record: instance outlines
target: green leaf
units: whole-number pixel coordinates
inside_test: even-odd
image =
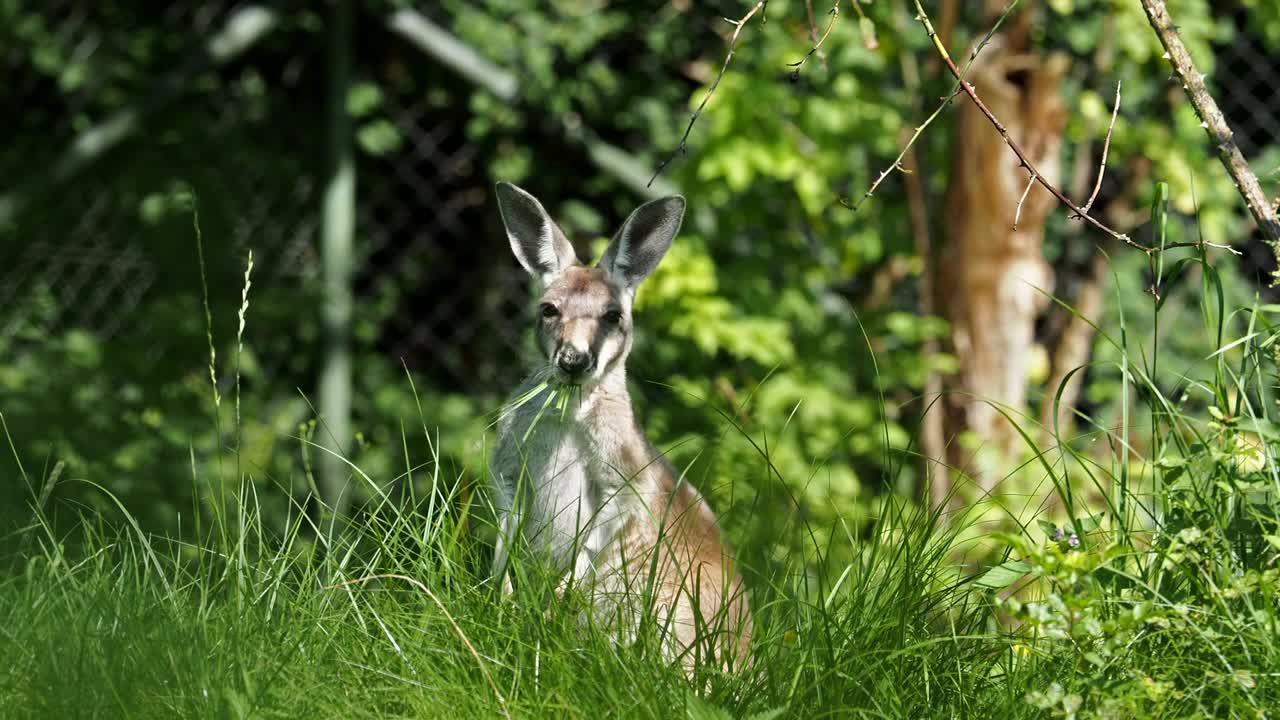
[[[1009,586],[1023,577],[1032,570],[1032,566],[1022,561],[1009,561],[993,568],[988,571],[976,581],[977,585],[992,589],[1001,589]]]
[[[1073,526],[1078,528],[1078,532],[1087,533],[1097,529],[1101,524],[1106,513],[1098,513],[1087,517],[1073,519]]]
[[[1274,442],[1280,441],[1280,428],[1273,422],[1263,419],[1251,419],[1248,423],[1248,428],[1254,431],[1259,435],[1269,441]]]
[[[688,720],[734,720],[729,712],[702,699],[691,692],[686,695],[686,708]]]
[[[786,708],[784,707],[779,707],[750,715],[743,718],[743,720],[773,720],[779,717],[785,712]]]
[[[1156,304],[1156,310],[1158,311],[1163,308],[1164,304],[1175,294],[1168,289],[1176,287],[1177,282],[1189,266],[1199,262],[1199,258],[1183,258],[1175,263],[1169,271],[1164,273],[1160,281],[1160,292]]]
[[[1163,480],[1166,486],[1172,488],[1185,473],[1186,469],[1185,465],[1180,465],[1166,471],[1163,477]]]
[[[390,122],[384,119],[378,119],[359,127],[356,134],[357,142],[364,151],[372,155],[381,155],[398,150],[403,143],[403,139],[398,129]]]
[[[354,84],[349,90],[347,98],[347,111],[353,118],[361,118],[373,112],[382,102],[382,92],[378,86],[367,82]]]
[[[864,16],[859,18],[859,27],[863,42],[863,46],[869,50],[874,50],[878,48],[879,44],[875,25],[870,18]]]

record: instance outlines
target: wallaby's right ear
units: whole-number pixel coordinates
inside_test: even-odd
[[[500,212],[513,253],[525,270],[541,279],[544,283],[553,275],[578,262],[574,249],[537,199],[527,192],[510,183],[500,181],[495,188]]]

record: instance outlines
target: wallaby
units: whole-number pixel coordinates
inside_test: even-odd
[[[632,306],[637,286],[657,267],[680,228],[686,201],[677,195],[644,203],[627,218],[594,268],[581,264],[568,240],[536,198],[514,185],[499,182],[496,189],[499,208],[512,250],[521,265],[537,280],[541,293],[534,325],[542,360],[512,397],[521,399],[499,420],[498,439],[491,465],[499,524],[493,571],[505,594],[512,591],[509,561],[518,546],[560,580],[559,591],[571,583],[587,592],[596,618],[612,627],[625,642],[634,638],[644,617],[652,618],[661,634],[664,652],[691,673],[696,663],[713,661],[723,668],[744,663],[752,627],[743,584],[708,504],[651,445],[637,424],[627,387],[625,363],[633,342]],[[568,386],[568,403],[556,410],[546,410],[558,386]]]

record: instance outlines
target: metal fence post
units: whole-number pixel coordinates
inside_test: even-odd
[[[352,0],[334,0],[330,19],[329,58],[329,94],[327,112],[327,144],[329,164],[323,201],[322,235],[324,355],[319,387],[319,401],[322,424],[319,430],[320,441],[329,452],[321,452],[319,490],[331,513],[330,532],[337,519],[344,515],[350,500],[348,484],[351,473],[343,459],[350,445],[352,370],[350,343],[353,300],[353,241],[355,218],[355,178],[351,124],[347,108],[348,87],[350,82],[352,45]]]

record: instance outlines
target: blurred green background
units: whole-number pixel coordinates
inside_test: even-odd
[[[848,208],[894,160],[906,136],[951,88],[907,2],[876,0],[844,8],[818,54],[793,71],[831,20],[826,1],[775,0],[742,34],[732,64],[680,153],[650,189],[652,169],[679,146],[689,115],[723,64],[730,25],[751,3],[458,0],[356,3],[349,47],[338,48],[325,4],[186,1],[165,3],[0,0],[1,126],[0,182],[0,410],[29,477],[46,477],[61,462],[54,515],[113,510],[111,500],[81,479],[107,487],[150,530],[187,533],[209,499],[250,481],[268,522],[311,494],[324,424],[314,422],[318,376],[325,357],[321,247],[322,207],[331,156],[329,86],[334,53],[349,51],[353,72],[347,98],[356,185],[351,461],[389,489],[425,482],[437,447],[442,476],[472,497],[482,481],[494,410],[522,375],[532,314],[528,282],[507,249],[491,191],[494,180],[513,180],[540,197],[586,257],[594,257],[626,214],[649,194],[679,190],[692,207],[683,233],[639,297],[639,339],[629,367],[649,435],[712,499],[743,551],[757,558],[788,552],[784,524],[802,521],[823,532],[854,532],[885,496],[922,493],[917,433],[927,379],[955,368],[954,358],[920,349],[946,333],[945,321],[920,314],[920,268],[901,174],[893,174],[855,213]],[[1095,162],[1117,80],[1126,88],[1098,208],[1118,228],[1143,240],[1153,183],[1168,181],[1178,219],[1169,238],[1234,244],[1244,253],[1220,267],[1240,302],[1262,291],[1271,260],[1249,235],[1241,204],[1176,83],[1136,1],[1050,0],[1037,8],[1033,44],[1070,55],[1063,165]],[[1280,4],[1181,0],[1169,4],[1256,169],[1280,167]],[[1135,337],[1148,333],[1147,257],[1111,247],[1102,325],[1113,328],[1124,311]],[[1068,301],[1084,278],[1099,241],[1056,210],[1049,222],[1044,250]],[[951,137],[948,109],[916,145],[932,230],[941,228]],[[7,525],[27,522],[32,494],[7,447],[0,455],[0,509]],[[1102,423],[1120,392],[1117,371],[1089,369],[1081,406]],[[1164,340],[1169,364],[1206,356],[1215,346],[1194,323]],[[952,46],[957,54],[987,30],[972,3],[960,3]],[[254,262],[242,348],[236,341],[248,251]],[[214,400],[203,296],[206,282],[212,324]],[[1174,286],[1170,313],[1199,290]],[[193,221],[194,197],[203,241],[203,277]],[[228,471],[225,448],[239,449],[239,472]],[[1042,403],[1044,377],[1032,378],[1032,404]],[[767,443],[774,468],[762,464],[753,443]],[[1053,307],[1037,325],[1048,334],[1055,323]],[[352,484],[356,506],[369,489]]]

